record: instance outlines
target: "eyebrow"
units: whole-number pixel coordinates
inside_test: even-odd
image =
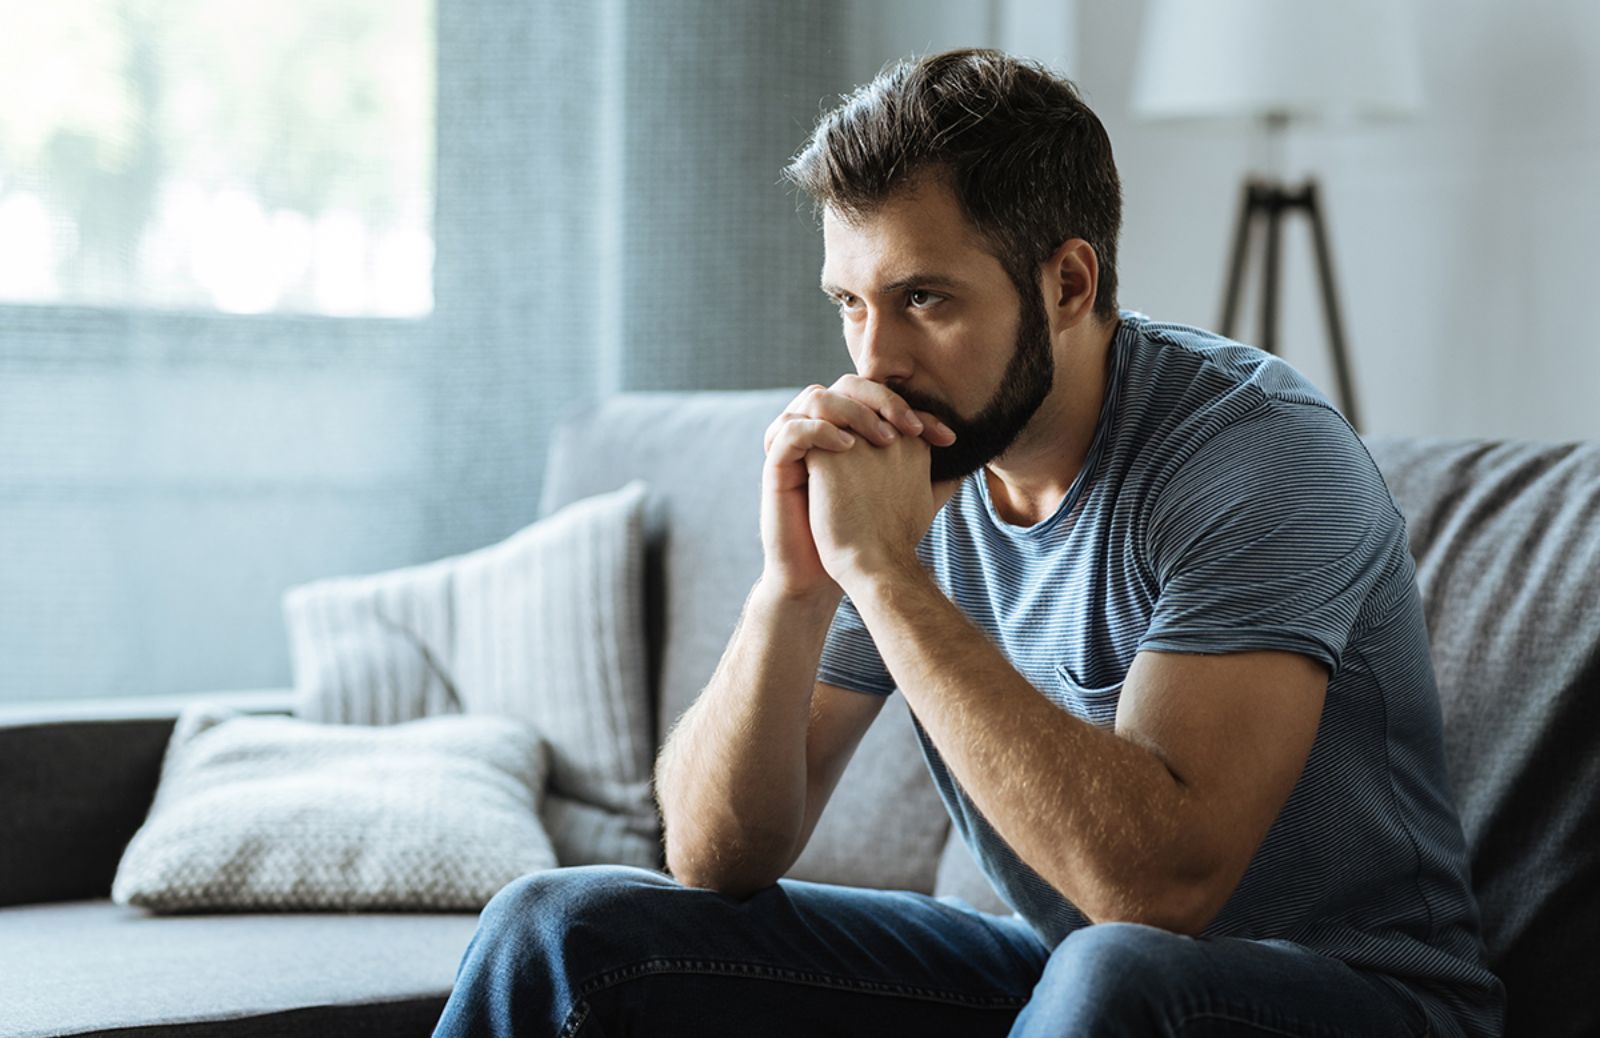
[[[927,273],[912,272],[897,277],[879,287],[878,294],[891,294],[913,288],[947,289],[964,287],[965,283],[959,279],[946,275]],[[822,292],[831,297],[841,294],[853,294],[842,288],[824,280],[820,286]]]

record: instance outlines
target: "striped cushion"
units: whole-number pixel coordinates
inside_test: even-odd
[[[644,649],[642,517],[648,490],[637,480],[620,490],[579,501],[499,543],[471,553],[373,575],[319,580],[286,591],[283,606],[290,642],[299,717],[331,723],[390,724],[442,713],[496,714],[527,720],[547,738],[551,751],[551,778],[544,818],[562,865],[607,862],[656,867],[659,861],[658,821],[649,785],[653,750]]]

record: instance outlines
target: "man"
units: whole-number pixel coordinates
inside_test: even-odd
[[[557,870],[512,884],[486,910],[440,1032],[556,1034],[1489,1035],[1499,1031],[1502,989],[1483,965],[1462,837],[1443,771],[1437,698],[1403,519],[1357,436],[1317,390],[1279,359],[1205,333],[1117,310],[1114,272],[1121,192],[1105,131],[1067,82],[996,52],[967,50],[898,64],[825,117],[787,172],[821,207],[826,253],[822,288],[837,303],[856,373],[804,391],[768,429],[760,514],[766,566],[715,676],[669,737],[656,772],[671,878],[622,867]],[[907,699],[932,775],[958,830],[1016,915],[991,917],[928,896],[784,881],[865,730],[895,688]]]

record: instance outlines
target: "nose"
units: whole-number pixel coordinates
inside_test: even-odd
[[[858,375],[870,381],[884,383],[909,381],[913,366],[909,345],[909,336],[905,329],[895,328],[891,319],[886,319],[880,310],[870,309],[856,337],[854,357]]]

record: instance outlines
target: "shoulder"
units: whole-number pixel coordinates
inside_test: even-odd
[[[1158,444],[1169,450],[1180,450],[1235,420],[1251,415],[1268,401],[1322,407],[1336,414],[1329,400],[1313,383],[1281,358],[1256,348],[1195,327],[1151,321],[1130,312],[1124,316],[1124,339],[1119,343],[1126,368],[1121,387],[1128,431],[1137,440]]]
[[[1385,569],[1405,552],[1405,521],[1377,467],[1348,423],[1331,407],[1270,399],[1201,440],[1144,501],[1144,558],[1159,579],[1193,566],[1210,567],[1215,573],[1249,571],[1257,583],[1270,583],[1274,574],[1339,572],[1344,580],[1348,567]]]
[[[1178,477],[1237,475],[1285,470],[1302,477],[1358,475],[1364,480],[1382,480],[1357,433],[1318,388],[1284,360],[1253,347],[1186,325],[1153,322],[1131,313],[1125,315],[1124,371],[1116,446],[1131,488],[1143,495],[1160,494]]]
[[[1172,456],[1166,479],[1151,491],[1171,507],[1186,498],[1205,497],[1216,503],[1251,499],[1305,505],[1307,495],[1336,514],[1357,503],[1364,509],[1378,503],[1388,503],[1389,495],[1378,468],[1355,431],[1338,412],[1324,405],[1267,397],[1242,414],[1189,441]]]

